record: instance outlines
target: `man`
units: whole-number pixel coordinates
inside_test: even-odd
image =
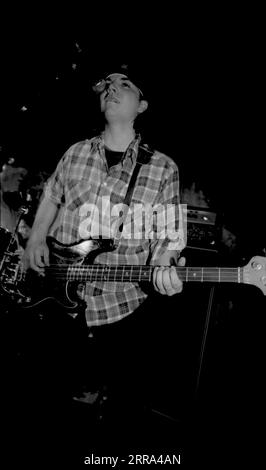
[[[3,165],[0,174],[0,226],[8,230],[13,233],[18,222],[18,210],[23,202],[21,195],[21,186],[28,172],[26,168],[18,163],[14,157],[9,157]]]
[[[95,263],[107,265],[155,265],[152,280],[154,290],[163,295],[171,296],[182,291],[182,284],[173,265],[177,263],[180,251],[184,248],[183,232],[178,225],[179,183],[177,166],[170,158],[158,152],[147,151],[148,157],[140,166],[133,190],[129,212],[135,217],[134,224],[130,225],[124,211],[124,230],[121,234],[121,206],[124,202],[141,147],[147,150],[134,128],[136,118],[146,111],[148,104],[140,83],[134,80],[127,71],[121,69],[105,76],[94,88],[100,99],[100,109],[105,118],[105,128],[100,136],[73,145],[65,154],[47,184],[42,201],[37,213],[25,254],[25,265],[43,275],[49,262],[49,250],[45,240],[49,233],[59,242],[68,245],[83,239],[106,237],[108,232],[115,241],[115,250],[97,255]],[[108,386],[114,401],[122,408],[122,402],[126,402],[126,415],[135,408],[132,403],[138,403],[141,382],[148,370],[147,359],[150,355],[149,342],[151,323],[147,290],[138,282],[97,282],[86,283],[83,294],[86,304],[86,320],[90,332],[89,336],[94,339],[94,355],[90,363],[90,379]],[[135,207],[148,209],[147,230],[139,221],[139,213],[133,211]],[[157,220],[165,220],[162,214],[168,207],[172,210],[170,223],[166,226]],[[182,257],[178,264],[184,265]],[[121,365],[125,360],[126,366]]]

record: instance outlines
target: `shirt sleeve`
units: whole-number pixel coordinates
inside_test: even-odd
[[[166,250],[172,250],[181,252],[185,247],[184,213],[183,208],[180,202],[179,187],[179,172],[177,167],[172,161],[166,170],[165,175],[158,198],[158,202],[153,208],[152,231],[150,235],[151,240],[150,244],[151,256],[150,264],[155,265],[159,259]]]
[[[44,193],[45,197],[49,199],[55,203],[55,204],[60,205],[64,202],[65,192],[65,182],[67,178],[68,164],[70,155],[68,150],[61,159],[58,164],[54,172],[47,181],[45,186]]]

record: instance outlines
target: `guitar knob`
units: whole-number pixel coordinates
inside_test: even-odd
[[[263,285],[266,286],[266,276],[263,276],[261,279]]]

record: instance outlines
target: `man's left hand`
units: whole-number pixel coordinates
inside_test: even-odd
[[[183,284],[178,276],[177,271],[175,266],[156,266],[153,273],[153,283],[155,290],[163,295],[171,296],[175,294],[180,293],[183,289]],[[186,259],[182,256],[178,261],[177,266],[185,266]]]

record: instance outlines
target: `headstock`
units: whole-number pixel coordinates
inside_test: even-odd
[[[261,289],[265,296],[266,294],[266,257],[258,256],[252,257],[248,264],[244,267],[243,272],[243,282],[249,284],[254,285]]]

